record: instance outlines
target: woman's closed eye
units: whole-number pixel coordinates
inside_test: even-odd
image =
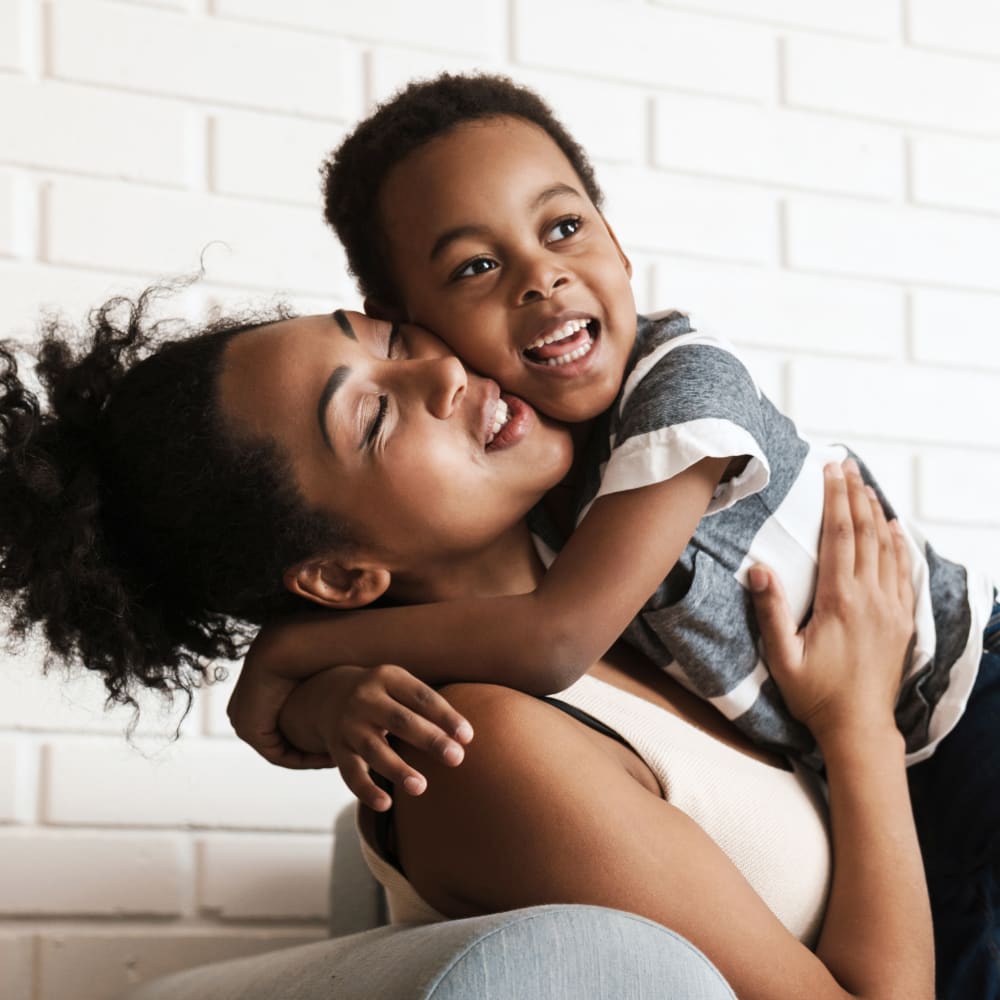
[[[362,427],[367,426],[360,448],[364,450],[370,450],[377,441],[379,434],[384,422],[388,407],[388,395],[380,395],[376,397],[372,396],[367,397],[363,405],[364,413],[362,420]]]

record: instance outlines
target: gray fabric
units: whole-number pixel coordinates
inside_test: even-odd
[[[662,428],[676,428],[704,419],[722,420],[750,435],[768,461],[771,477],[764,488],[703,519],[681,557],[624,632],[624,637],[658,666],[678,666],[690,688],[703,698],[719,698],[735,690],[758,667],[758,630],[751,599],[736,575],[759,532],[794,490],[810,448],[791,422],[759,391],[747,370],[723,343],[687,342],[658,356],[654,352],[693,331],[686,316],[675,312],[653,320],[639,316],[637,342],[623,380],[631,395],[622,392],[614,405],[596,421],[586,452],[583,486],[575,500],[578,515],[587,509],[599,490],[602,477],[617,448]],[[928,572],[936,635],[935,659],[903,688],[896,717],[911,753],[928,743],[930,718],[948,685],[950,671],[966,646],[971,622],[965,569],[927,550]],[[764,683],[751,707],[731,720],[755,742],[816,764],[815,743],[807,729],[790,716],[775,684]],[[541,512],[533,512],[530,526],[550,550],[557,551],[563,541]],[[658,358],[633,387],[630,379],[644,358]],[[876,489],[890,517],[893,511],[862,462],[862,476]]]
[[[188,970],[147,983],[128,993],[127,1000],[456,1000],[713,1000],[735,1000],[734,995],[708,960],[683,938],[650,921],[618,911],[586,906],[551,905],[429,925],[386,927],[333,940]]]

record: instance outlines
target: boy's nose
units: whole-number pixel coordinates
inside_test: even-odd
[[[547,257],[532,262],[525,267],[518,295],[519,304],[526,304],[534,301],[548,299],[560,288],[570,282],[570,275],[560,260]]]

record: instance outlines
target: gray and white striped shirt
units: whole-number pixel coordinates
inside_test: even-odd
[[[638,337],[617,401],[594,428],[586,460],[586,481],[577,499],[578,522],[598,496],[666,480],[705,457],[749,456],[739,475],[721,484],[683,555],[628,627],[625,638],[697,695],[709,701],[753,739],[776,750],[815,761],[812,737],[788,712],[758,650],[759,633],[746,583],[747,568],[761,560],[777,571],[798,621],[807,619],[814,595],[823,501],[823,466],[852,454],[841,445],[813,445],[799,435],[793,423],[763,395],[731,346],[719,338],[693,330],[684,314],[674,312],[655,319],[639,318]],[[959,719],[973,685],[982,649],[982,634],[993,604],[993,581],[937,554],[915,529],[904,525],[910,543],[917,596],[915,652],[904,678],[896,712],[911,764],[926,757]],[[531,519],[541,553],[551,561],[559,541],[538,511]],[[865,480],[872,483],[890,516],[893,510],[869,470],[859,459]]]

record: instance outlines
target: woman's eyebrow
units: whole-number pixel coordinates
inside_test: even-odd
[[[332,317],[336,322],[343,333],[352,340],[357,341],[357,336],[344,310],[338,309],[332,313]]]
[[[351,369],[347,366],[338,366],[332,373],[325,383],[318,402],[317,417],[320,431],[327,446],[333,453],[334,449],[328,426],[327,411],[334,395],[351,373]]]

